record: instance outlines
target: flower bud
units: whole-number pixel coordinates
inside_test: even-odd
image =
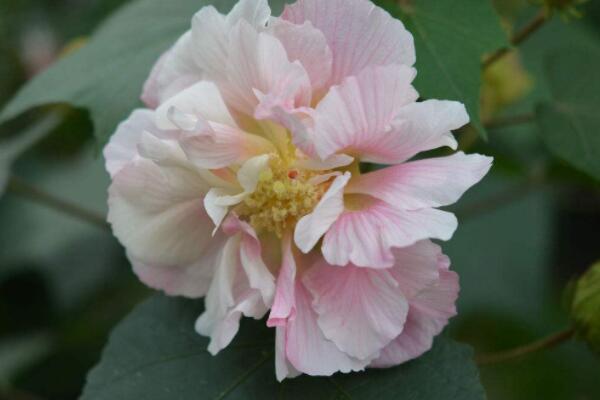
[[[584,340],[589,344],[593,351],[600,354],[600,262],[597,262],[583,275],[579,279],[575,285],[575,289],[571,306],[571,314],[574,321],[578,336]]]

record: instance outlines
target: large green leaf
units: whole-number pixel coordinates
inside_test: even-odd
[[[193,327],[195,318],[202,312],[202,302],[168,298],[157,295],[136,308],[113,332],[100,362],[90,373],[82,400],[177,399],[269,399],[273,398],[300,399],[310,398],[314,400],[338,398],[353,399],[483,399],[485,395],[478,379],[478,372],[471,359],[472,353],[470,348],[440,337],[431,351],[417,360],[396,368],[323,378],[299,377],[280,384],[275,381],[272,334],[261,322],[244,320],[236,341],[214,358],[206,351],[207,339],[195,334]]]
[[[598,65],[600,65],[600,50],[588,48],[584,49],[571,46],[555,50],[546,58],[546,76],[551,93],[552,101],[540,104],[536,110],[542,138],[550,150],[557,156],[596,178],[600,180],[600,100],[600,79],[598,75]]]
[[[142,85],[156,59],[189,25],[192,14],[211,1],[205,0],[139,0],[124,8],[102,26],[87,46],[74,54],[63,59],[25,86],[0,114],[0,124],[34,107],[50,103],[67,103],[89,110],[94,123],[97,137],[101,143],[105,142],[116,126],[138,104]],[[474,0],[455,2],[431,0],[422,0],[401,15],[416,38],[419,73],[417,85],[423,96],[430,98],[444,98],[460,100],[467,105],[474,123],[483,132],[479,119],[480,60],[483,54],[505,44],[505,40],[495,15],[488,1]],[[223,12],[233,6],[234,0],[213,1]],[[271,5],[276,12],[281,9],[284,0],[271,0]],[[388,4],[393,11],[396,4]]]
[[[417,57],[416,66],[418,73],[415,85],[423,98],[451,99],[463,102],[468,110],[473,124],[484,137],[486,136],[480,117],[481,61],[485,54],[508,45],[506,35],[501,27],[499,19],[489,0],[463,0],[459,1],[417,0],[400,1],[394,0],[375,0],[405,22],[407,29],[414,34]]]
[[[193,13],[211,2],[207,0],[141,0],[130,3],[105,22],[92,38],[87,46],[60,61],[28,83],[6,107],[0,114],[0,124],[31,108],[51,103],[68,103],[76,107],[88,109],[95,127],[95,133],[100,142],[105,142],[112,133],[117,124],[127,116],[140,103],[139,98],[143,83],[160,54],[172,44],[189,26]],[[235,0],[219,0],[216,4],[219,8],[227,10],[234,4]]]

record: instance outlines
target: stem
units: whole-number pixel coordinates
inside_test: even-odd
[[[498,129],[511,126],[530,123],[535,120],[535,115],[532,113],[525,114],[521,114],[500,118],[484,122],[484,126],[488,129]]]
[[[475,358],[478,365],[489,365],[517,359],[529,354],[554,347],[570,339],[575,335],[575,328],[568,328],[566,329],[525,345],[497,353],[481,355]]]
[[[456,209],[455,213],[460,220],[469,219],[496,209],[513,202],[526,195],[536,188],[543,184],[545,180],[543,173],[534,173],[533,175],[509,188],[501,191],[486,198],[458,208]]]
[[[12,192],[36,203],[50,208],[72,217],[89,223],[106,231],[111,231],[110,225],[106,222],[105,217],[92,211],[86,209],[62,199],[54,195],[32,185],[19,178],[12,176],[9,181],[7,189]]]
[[[510,42],[512,46],[517,46],[523,42],[532,34],[538,30],[549,18],[548,13],[542,8],[535,17],[530,21],[519,31],[511,37]],[[485,60],[483,64],[484,69],[489,67],[507,54],[511,49],[509,46],[498,50]]]

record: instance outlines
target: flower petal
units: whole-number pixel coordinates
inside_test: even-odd
[[[451,132],[469,123],[469,117],[464,105],[454,101],[426,100],[426,101],[410,104],[400,109],[394,123],[398,127],[398,132],[404,143],[402,150],[398,155],[398,163],[407,160],[420,152],[446,146],[456,150],[457,144]]]
[[[458,275],[440,266],[440,277],[438,282],[420,293],[414,298],[410,300],[410,308],[403,333],[383,350],[379,359],[372,363],[371,367],[388,367],[402,363],[420,356],[431,348],[434,337],[439,334],[447,324],[449,319],[456,314],[455,302],[459,292]]]
[[[103,152],[106,162],[106,168],[112,178],[125,166],[139,158],[138,146],[144,133],[148,133],[160,137],[164,137],[170,134],[174,137],[174,132],[160,131],[154,124],[154,112],[147,109],[135,109],[128,118],[118,126],[116,131],[111,137],[109,142]]]
[[[323,240],[322,251],[325,258],[330,264],[342,266],[352,262],[356,266],[376,268],[388,268],[394,264],[394,259],[391,249],[395,247],[402,247],[409,246],[423,239],[430,238],[449,240],[458,225],[453,214],[435,209],[427,208],[411,211],[399,210],[382,201],[374,200],[363,209],[343,212],[327,232]]]
[[[287,53],[288,59],[293,62],[297,60],[302,64],[310,79],[313,91],[318,91],[325,88],[330,80],[332,68],[332,53],[322,32],[314,27],[308,20],[299,26],[279,18],[273,18],[269,25],[269,32],[279,40],[283,45]]]
[[[335,178],[328,190],[323,196],[313,211],[313,212],[301,218],[297,223],[294,234],[294,240],[299,249],[305,253],[307,253],[314,247],[321,237],[334,223],[343,211],[344,207],[343,196],[343,190],[351,176],[348,171],[342,175]]]
[[[317,314],[312,308],[310,295],[306,288],[297,280],[295,290],[295,316],[289,319],[286,326],[286,356],[295,369],[313,376],[328,376],[340,371],[344,373],[363,370],[368,361],[361,361],[350,356],[341,351],[333,342],[326,339],[317,322]]]
[[[270,307],[272,303],[275,290],[275,279],[265,264],[262,258],[262,247],[254,229],[247,223],[241,220],[234,215],[231,215],[223,224],[223,231],[229,235],[241,233],[240,254],[240,261],[244,271],[248,279],[250,288],[258,290],[261,293],[264,304]]]
[[[177,41],[173,47],[168,50],[162,55],[153,68],[147,81],[145,82],[141,99],[149,107],[155,109],[163,102],[175,94],[202,79],[202,71],[195,62],[194,53],[194,45],[192,41],[191,33],[188,31]]]
[[[211,236],[205,226],[210,221],[201,201],[209,187],[201,175],[191,169],[187,169],[180,166],[162,167],[147,159],[141,159],[122,169],[114,178],[109,190],[109,209],[108,220],[112,225],[114,234],[127,249],[130,255],[146,263],[161,265],[183,265],[193,263],[200,258],[211,241]]]
[[[150,287],[155,289],[164,291],[167,295],[174,296],[183,296],[191,298],[199,298],[205,296],[209,288],[214,272],[215,266],[224,243],[223,235],[217,235],[212,241],[199,260],[189,264],[179,265],[165,265],[147,264],[129,255],[128,256],[132,264],[134,271],[140,280]]]
[[[237,126],[222,97],[218,87],[213,82],[205,81],[200,81],[182,91],[165,102],[156,110],[156,125],[162,129],[194,129],[198,120],[206,123],[211,122],[233,127]],[[190,126],[182,126],[177,119],[173,118],[173,109],[182,114],[190,119]]]
[[[448,205],[457,201],[465,191],[482,179],[491,167],[492,158],[476,154],[466,155],[461,151],[450,156],[425,159],[406,163],[382,169],[353,178],[346,189],[347,193],[367,194],[407,210],[415,210],[426,207],[436,207]]]
[[[412,66],[415,61],[415,52],[412,35],[407,31],[399,20],[393,18],[385,11],[367,0],[299,0],[295,3],[286,7],[281,18],[299,25],[309,20],[317,29],[322,31],[328,43],[333,55],[333,72],[331,83],[338,84],[348,76],[356,75],[369,66],[397,64]]]
[[[261,119],[269,118],[272,114],[271,110],[276,107],[281,107],[285,110],[292,110],[296,108],[309,105],[311,98],[311,90],[310,79],[299,61],[289,62],[285,48],[280,41],[274,37],[266,33],[259,32],[244,21],[240,21],[231,31],[229,56],[227,66],[227,81],[219,83],[228,105],[240,112]]]
[[[295,313],[294,307],[296,272],[296,262],[292,250],[290,237],[284,237],[282,244],[282,264],[277,281],[275,296],[267,324],[269,327],[280,326],[284,326],[288,318],[292,317]]]
[[[392,124],[395,118],[402,107],[416,100],[418,96],[411,83],[415,75],[415,70],[405,66],[394,65],[392,66],[367,68],[357,76],[347,78],[341,85],[333,87],[316,108],[314,137],[316,151],[321,158],[325,159],[338,152],[359,156],[361,160],[387,164],[394,163],[399,159],[398,154],[403,152],[404,140],[398,131],[403,127]]]
[[[303,282],[314,298],[313,306],[318,315],[318,324],[326,338],[333,341],[340,350],[351,356],[362,360],[373,359],[379,355],[379,351],[394,339],[402,332],[408,310],[408,303],[393,277],[385,270],[376,270],[356,267],[352,265],[341,267],[332,266],[322,261],[309,270],[304,276]]]

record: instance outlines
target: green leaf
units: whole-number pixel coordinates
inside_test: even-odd
[[[471,359],[472,353],[468,347],[440,337],[431,351],[417,360],[396,368],[323,378],[301,377],[287,380],[281,385],[275,380],[273,331],[266,328],[263,321],[244,320],[236,340],[215,358],[206,351],[208,340],[194,332],[194,321],[202,311],[202,302],[169,298],[157,295],[135,309],[113,332],[100,362],[90,373],[81,400],[160,399],[269,399],[274,397],[289,399],[421,399],[484,399],[485,395],[478,379],[478,372]]]
[[[142,86],[156,60],[190,25],[191,18],[196,11],[211,2],[204,0],[143,0],[131,3],[106,21],[92,38],[87,46],[58,62],[28,83],[8,104],[0,114],[0,123],[6,122],[31,108],[47,104],[67,103],[79,108],[89,109],[95,128],[95,134],[101,143],[106,142],[119,122],[126,118],[133,109],[141,104],[139,98]],[[236,2],[232,0],[222,0],[215,3],[223,10],[229,9]]]
[[[405,23],[408,30],[414,35],[417,58],[416,67],[418,72],[415,86],[423,98],[446,99],[460,101],[465,104],[470,115],[472,123],[483,137],[487,137],[480,119],[481,62],[484,55],[502,47],[508,46],[507,38],[501,26],[500,21],[489,0],[442,1],[438,0],[409,0],[403,1],[375,0]]]
[[[0,197],[1,197],[8,183],[12,165],[22,153],[48,133],[58,126],[62,119],[58,114],[49,114],[36,122],[26,130],[18,135],[11,135],[11,137],[0,141]]]
[[[552,100],[541,104],[537,107],[536,111],[543,141],[553,153],[578,169],[587,173],[600,180],[600,106],[600,79],[598,79],[598,66],[600,62],[600,50],[588,48],[585,49],[571,46],[557,49],[546,57],[546,76],[551,94]]]

